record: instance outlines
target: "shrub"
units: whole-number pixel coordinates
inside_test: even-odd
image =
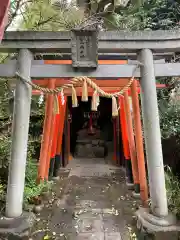
[[[170,211],[177,216],[178,219],[180,219],[180,183],[178,179],[172,172],[171,168],[167,167],[166,166],[165,176],[166,186],[168,202],[168,206]]]
[[[43,182],[37,185],[36,181],[37,177],[37,165],[36,161],[31,159],[32,160],[28,160],[26,170],[25,184],[24,195],[24,201],[25,207],[29,202],[33,202],[33,199],[36,197],[40,196],[44,190],[49,190],[51,186],[51,182]]]
[[[42,109],[35,108],[33,105],[33,109],[35,109],[31,118],[30,125],[29,140],[28,145],[27,160],[25,180],[24,197],[24,207],[26,207],[29,202],[34,198],[40,196],[44,189],[48,190],[51,186],[51,183],[40,183],[38,186],[36,182],[37,176],[37,159],[33,158],[38,154],[37,152],[37,148],[39,151],[40,147],[40,138],[39,136],[42,130],[42,124],[43,116],[41,112]],[[8,177],[8,170],[10,151],[11,140],[10,133],[10,129],[5,129],[4,126],[4,120],[3,122],[3,126],[1,126],[0,133],[0,201],[2,204],[5,203],[5,199]],[[38,117],[34,118],[34,115]],[[10,119],[7,120],[10,121]]]
[[[171,137],[176,136],[179,144],[180,128],[180,105],[178,104],[172,104],[163,100],[162,99],[159,103],[160,121],[162,138],[166,139]]]

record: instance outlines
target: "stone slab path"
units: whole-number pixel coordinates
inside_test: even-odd
[[[124,178],[124,171],[118,167],[105,163],[103,159],[73,159],[70,163],[67,168],[60,171],[61,178],[54,187],[54,191],[51,199],[48,200],[42,212],[37,215],[37,223],[35,227],[32,231],[31,239],[42,239],[47,240],[51,239],[84,240],[124,240],[137,239],[135,238],[131,238],[131,225],[134,213],[137,207],[137,202],[131,196],[131,192],[126,189]]]

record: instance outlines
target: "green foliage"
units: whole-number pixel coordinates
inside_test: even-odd
[[[180,184],[179,179],[175,176],[174,175],[169,167],[166,168],[165,176],[166,186],[168,202],[168,206],[171,212],[177,216],[177,218],[180,218]]]
[[[51,182],[43,182],[38,185],[37,185],[36,181],[37,177],[37,163],[33,160],[29,160],[27,164],[26,171],[25,183],[24,196],[24,203],[25,205],[29,203],[29,201],[33,199],[33,198],[41,195],[44,190],[48,191],[49,190],[51,186]]]
[[[131,1],[128,5],[128,6],[122,9],[122,8],[115,10],[116,14],[116,15],[111,22],[111,28],[118,29],[133,30],[147,30],[168,29],[179,28],[180,14],[180,4],[178,1],[166,0],[150,0],[146,1],[140,1],[142,2],[135,1],[137,2]]]
[[[9,118],[10,112],[10,107],[9,100],[11,96],[12,93],[10,91],[8,87],[7,82],[0,81],[0,103],[1,101],[0,108],[0,120],[4,120],[5,118]]]
[[[33,121],[33,119],[31,116],[31,133],[29,137],[28,153],[27,160],[28,158],[26,169],[25,181],[24,198],[24,202],[25,208],[29,202],[34,198],[40,196],[42,192],[46,189],[47,192],[50,188],[52,183],[48,182],[43,182],[39,184],[37,184],[36,179],[37,181],[38,167],[38,159],[34,159],[35,153],[38,144],[40,151],[40,137],[36,138],[39,131],[40,128],[41,130],[43,125],[42,122],[43,118],[41,117],[39,121]],[[38,109],[37,104],[35,108],[34,106],[34,114],[37,113],[38,115]],[[39,108],[39,111],[41,111],[41,108]]]
[[[30,200],[32,198],[40,195],[44,189],[44,188],[49,189],[50,185],[49,183],[42,183],[38,185],[36,184],[37,174],[37,160],[34,159],[35,155],[39,156],[40,144],[40,134],[42,130],[43,122],[43,114],[44,104],[40,108],[37,102],[37,97],[33,97],[32,102],[32,110],[33,108],[32,115],[30,121],[30,129],[28,149],[27,158],[26,176],[25,180],[24,201],[24,205],[27,206],[27,204]],[[5,201],[6,188],[8,177],[8,168],[11,140],[11,119],[5,115],[8,110],[9,112],[9,102],[5,101],[6,105],[2,106],[2,124],[0,121],[0,181],[0,202],[4,203]],[[34,115],[38,115],[40,117],[34,119]],[[34,152],[38,149],[38,154]],[[5,116],[7,119],[6,121],[4,120]]]
[[[5,192],[4,185],[0,183],[0,204],[3,200],[4,202]]]
[[[84,10],[78,9],[72,4],[71,6],[64,8],[61,7],[61,5],[52,5],[50,0],[34,0],[31,5],[27,7],[25,14],[23,16],[23,22],[21,28],[21,29],[36,30],[49,30],[56,31],[69,30],[73,28],[83,22],[85,18],[84,14]]]
[[[106,29],[114,29],[137,30],[146,30],[166,29],[179,28],[180,14],[180,4],[178,1],[166,0],[150,0],[146,1],[142,0],[128,0],[123,2],[119,0],[115,1],[107,0],[100,1],[92,0],[90,5],[92,17],[101,17],[104,21],[103,27]],[[69,6],[65,1],[53,5],[50,0],[34,0],[31,2],[27,1],[24,8],[23,19],[20,29],[37,30],[50,30],[54,31],[69,30],[85,22],[89,18],[83,9],[77,7],[74,0]]]
[[[10,150],[9,152],[10,146],[10,137],[7,135],[0,134],[0,185],[4,186],[3,187],[3,191],[5,190],[8,178],[8,170],[9,156]],[[0,201],[2,201],[4,198],[3,193],[1,193]]]
[[[0,148],[0,166],[2,167],[8,165],[9,153],[8,154],[9,150],[8,152],[10,145],[10,140],[9,136],[5,135],[0,135],[0,143],[1,141]]]
[[[160,90],[158,92],[158,98],[159,112],[160,118],[161,134],[163,139],[168,139],[176,137],[177,141],[177,144],[179,144],[180,129],[179,125],[180,119],[180,105],[177,100],[173,102],[170,94],[172,89],[174,89],[175,85],[174,84],[173,79],[165,78],[166,79],[162,79],[158,82],[163,83],[171,86],[170,87],[162,90]]]
[[[37,185],[36,181],[37,177],[37,160],[33,159],[34,151],[35,150],[33,145],[29,143],[27,158],[27,162],[25,179],[24,200],[25,207],[31,199],[35,197],[40,196],[44,189],[49,190],[51,186],[51,183],[47,183],[45,182],[38,185]],[[8,137],[4,135],[0,135],[0,161],[4,164],[1,164],[0,173],[1,180],[0,185],[0,202],[5,200],[5,196],[7,180],[8,172],[8,166],[10,143],[10,137]]]
[[[160,114],[160,120],[162,137],[166,139],[172,137],[172,136],[176,136],[178,141],[178,139],[180,135],[180,105],[174,104],[164,101],[164,100],[165,99],[161,100],[159,104]]]

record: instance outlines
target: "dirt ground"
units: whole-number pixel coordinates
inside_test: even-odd
[[[54,185],[52,195],[50,199],[46,201],[43,209],[37,216],[35,227],[32,229],[30,239],[37,240],[61,239],[74,240],[124,240],[137,239],[133,232],[132,227],[134,220],[134,214],[139,204],[131,195],[131,191],[127,190],[125,183],[125,177],[124,170],[110,164],[105,163],[104,159],[73,159],[66,169],[60,169],[60,179]]]

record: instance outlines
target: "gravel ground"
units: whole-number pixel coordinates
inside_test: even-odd
[[[104,159],[73,159],[66,169],[60,169],[60,180],[55,183],[51,197],[45,201],[45,205],[42,211],[37,216],[36,224],[31,233],[31,239],[38,240],[42,239],[47,240],[51,239],[84,240],[123,240],[138,239],[133,234],[132,228],[134,220],[134,214],[139,203],[131,196],[131,191],[128,191],[125,185],[125,179],[123,170],[110,164],[105,164]]]

